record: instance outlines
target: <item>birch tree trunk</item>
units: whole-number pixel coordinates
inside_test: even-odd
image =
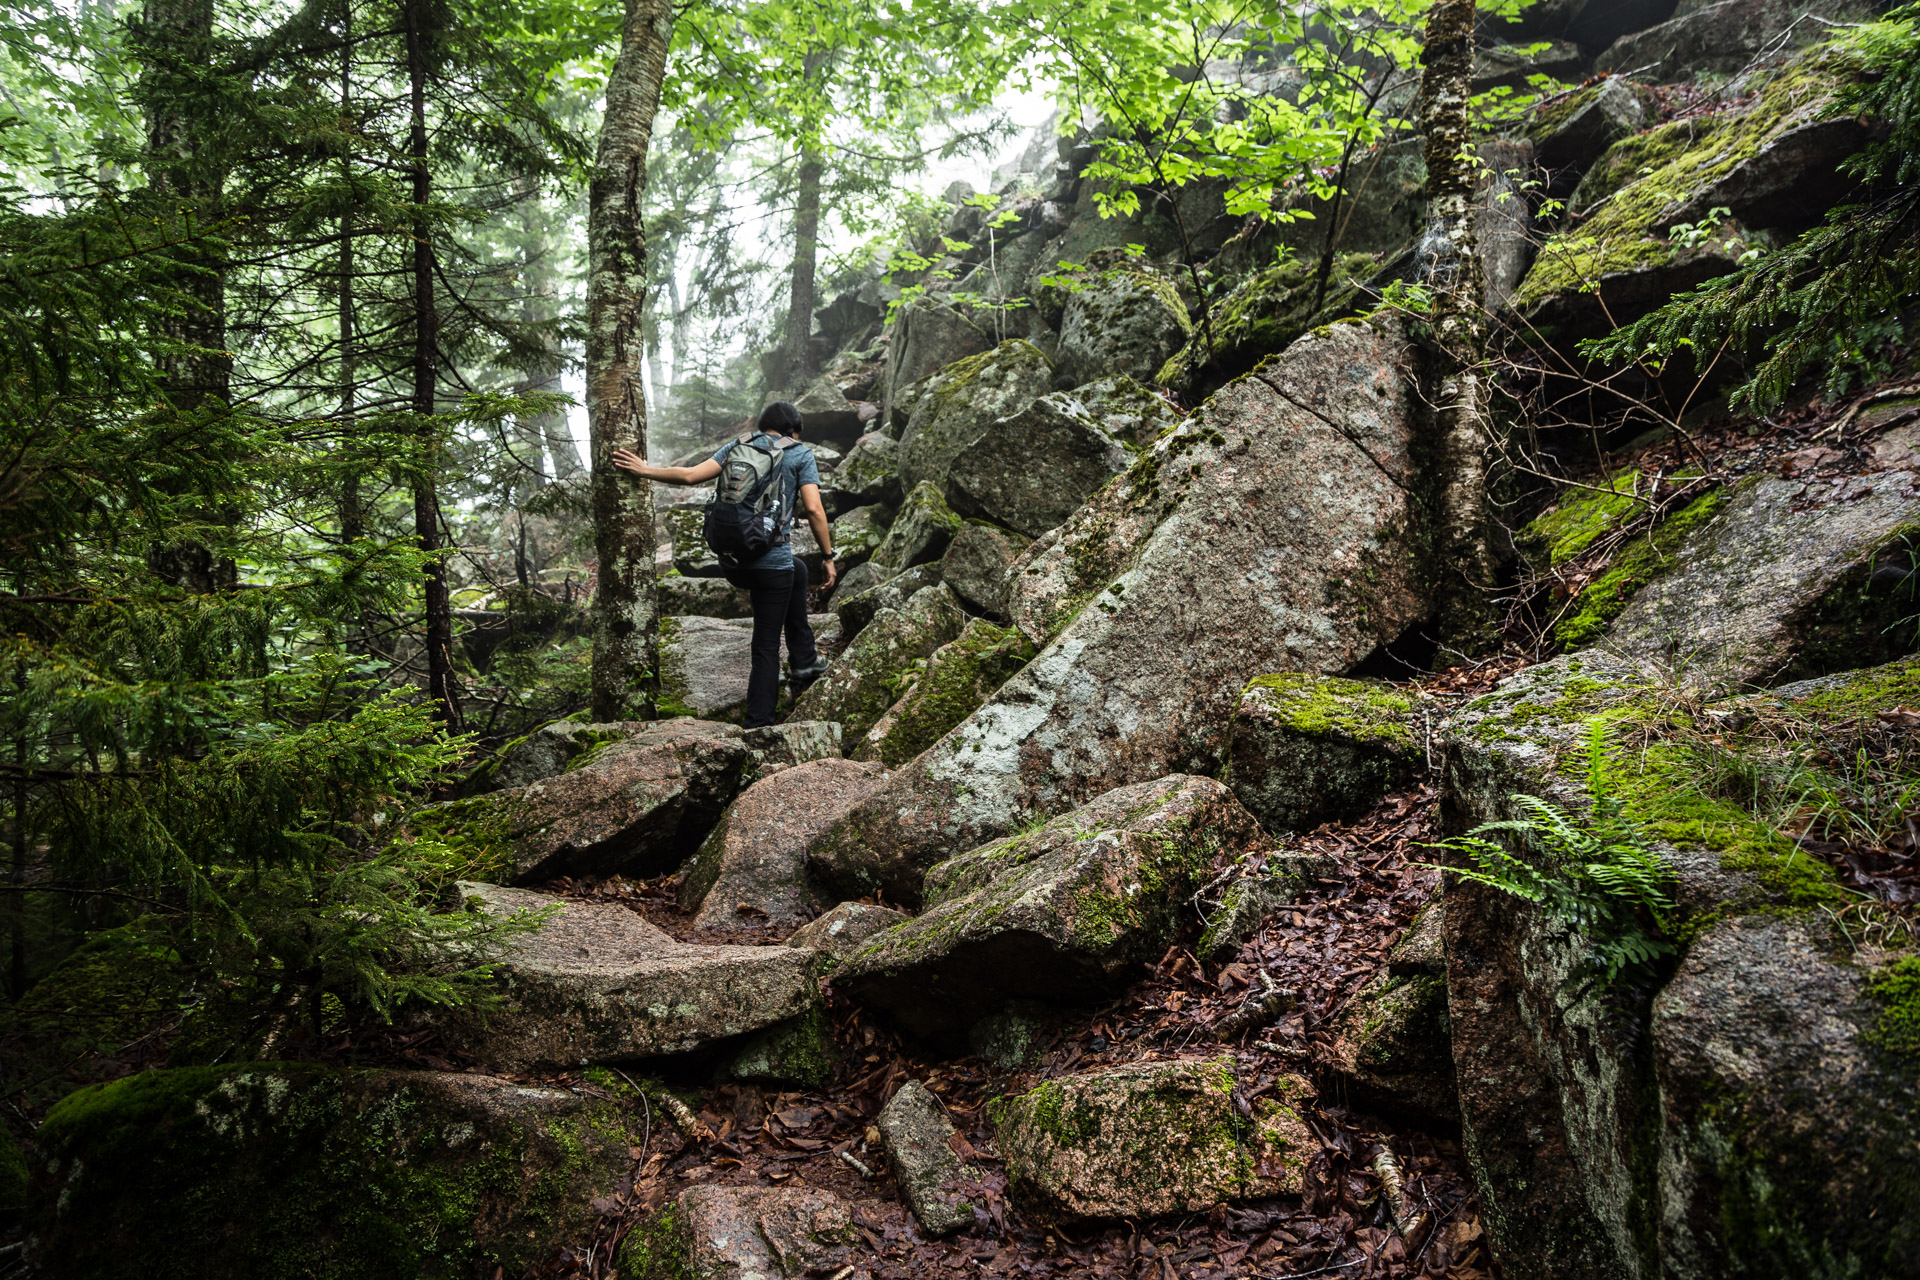
[[[1477,169],[1470,114],[1476,0],[1435,0],[1426,24],[1419,112],[1428,176],[1429,220],[1419,247],[1422,281],[1431,292],[1435,349],[1427,380],[1439,469],[1435,539],[1438,562],[1449,580],[1438,584],[1443,638],[1456,644],[1485,636],[1492,620],[1488,593],[1494,574],[1487,524],[1487,457],[1490,438],[1486,412],[1484,274],[1474,221]]]
[[[613,466],[611,454],[621,447],[646,456],[646,419],[640,372],[644,355],[645,247],[641,205],[648,147],[662,87],[673,15],[668,0],[628,0],[620,52],[607,86],[605,112],[589,189],[589,259],[586,391],[590,425],[592,502],[598,560],[591,687],[592,712],[599,721],[650,717],[657,680],[658,608],[653,566],[654,536],[650,486]]]

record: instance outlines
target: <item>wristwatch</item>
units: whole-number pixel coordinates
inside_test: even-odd
[[[831,550],[827,550],[822,553],[823,560],[835,560],[837,557],[837,553]]]

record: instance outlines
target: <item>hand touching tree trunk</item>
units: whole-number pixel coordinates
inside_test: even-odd
[[[609,79],[601,132],[589,190],[589,258],[586,392],[590,422],[592,501],[598,562],[591,688],[592,711],[600,721],[649,716],[657,680],[657,597],[653,569],[654,534],[650,487],[614,467],[612,451],[625,448],[646,457],[646,421],[641,375],[644,347],[642,324],[646,282],[642,208],[647,152],[662,89],[673,13],[667,0],[628,0],[620,53]]]

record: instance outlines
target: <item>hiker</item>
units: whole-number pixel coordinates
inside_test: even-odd
[[[645,479],[690,486],[721,477],[706,517],[706,540],[719,556],[728,582],[750,593],[753,619],[746,727],[772,726],[779,685],[781,632],[784,627],[791,669],[790,680],[796,696],[825,672],[828,663],[819,656],[808,616],[809,570],[791,549],[791,526],[796,509],[803,511],[824,556],[824,588],[832,589],[837,575],[828,522],[819,491],[819,472],[812,451],[799,441],[803,428],[800,411],[790,402],[774,401],[764,408],[752,429],[724,445],[711,458],[691,467],[655,467],[628,450],[614,450],[613,464]]]

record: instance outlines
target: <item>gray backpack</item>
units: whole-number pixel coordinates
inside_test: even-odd
[[[742,434],[725,456],[714,497],[706,509],[703,529],[706,542],[727,568],[739,568],[755,560],[782,541],[790,515],[783,476],[782,451],[800,442],[792,438],[750,432]]]

